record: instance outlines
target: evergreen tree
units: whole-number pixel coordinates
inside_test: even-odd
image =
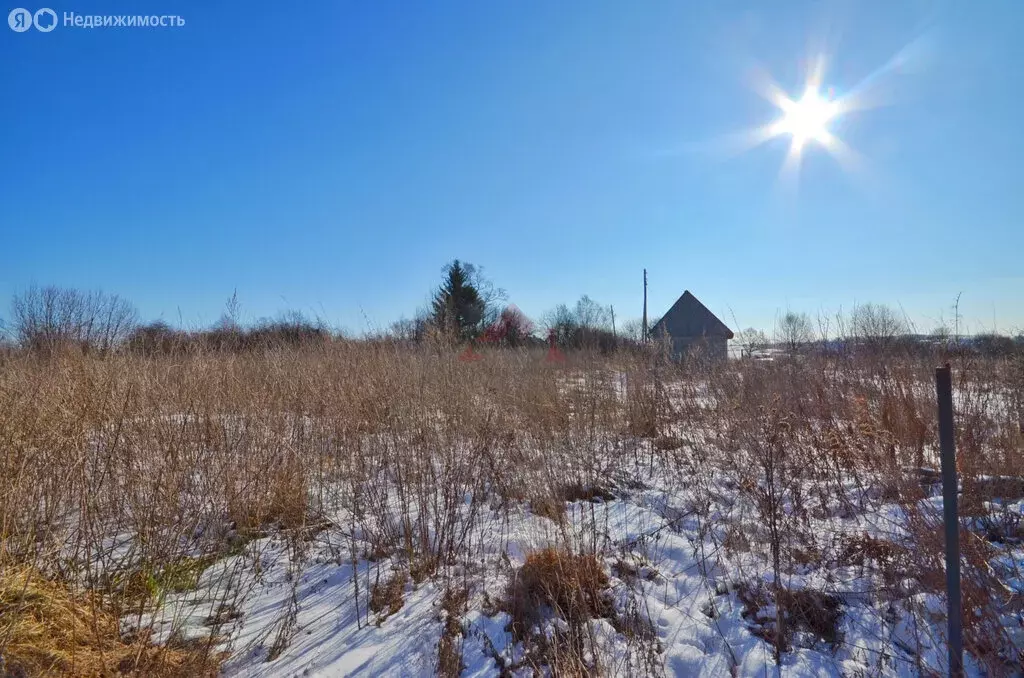
[[[455,260],[445,268],[445,281],[435,294],[432,304],[432,319],[436,327],[458,340],[462,340],[475,337],[478,333],[486,310],[486,305],[473,279],[474,267]]]

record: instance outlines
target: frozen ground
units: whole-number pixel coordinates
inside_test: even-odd
[[[778,673],[773,644],[765,641],[779,611],[766,595],[774,580],[765,524],[729,477],[710,474],[682,482],[667,471],[654,468],[607,485],[609,498],[567,502],[564,521],[535,514],[527,501],[512,505],[492,501],[476,508],[459,556],[416,583],[405,576],[399,610],[369,611],[370,590],[410,566],[397,556],[367,559],[372,550],[350,515],[341,510],[317,530],[271,536],[248,543],[243,552],[207,567],[194,590],[168,596],[152,621],[162,639],[207,637],[213,627],[230,656],[223,668],[227,676],[434,676],[448,612],[442,603],[446,589],[468,588],[469,600],[459,614],[454,638],[466,676],[533,675],[524,644],[513,639],[503,606],[510,580],[531,552],[548,545],[597,554],[608,574],[613,614],[587,622],[587,655],[604,675],[761,676]],[[946,673],[945,598],[912,582],[883,581],[882,566],[870,558],[840,560],[810,556],[785,569],[782,584],[788,592],[819,591],[834,605],[833,627],[793,617],[791,647],[780,656],[782,676],[914,676]],[[898,546],[906,531],[904,510],[852,485],[846,491],[852,502],[828,502],[800,529],[810,553],[843,551],[835,545],[863,535]],[[991,563],[1010,601],[1024,597],[1024,549],[1013,543],[997,545]],[[1000,620],[1009,642],[1024,650],[1021,611],[1008,604]],[[923,514],[941,515],[941,498],[922,499]],[[541,632],[551,637],[565,622],[550,616]],[[644,630],[625,634],[623,620],[638,620]],[[1001,507],[1012,516],[1024,514],[1024,502]],[[987,674],[968,656],[968,675]],[[1007,663],[1007,675],[1021,674]]]

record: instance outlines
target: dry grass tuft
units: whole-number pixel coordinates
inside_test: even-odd
[[[852,565],[863,566],[873,563],[877,564],[885,570],[891,567],[907,556],[905,548],[890,541],[876,538],[864,533],[844,537],[841,541],[841,548],[838,555],[838,563],[845,565]]]
[[[369,604],[370,610],[378,615],[378,623],[400,610],[404,604],[403,593],[408,574],[404,570],[400,570],[392,575],[383,582],[377,581],[372,588]]]
[[[430,577],[437,571],[438,564],[438,558],[430,555],[423,555],[418,557],[413,558],[409,568],[410,577],[414,584],[418,585]]]
[[[779,588],[775,597],[769,588],[762,586],[738,586],[738,595],[744,606],[743,615],[752,625],[752,632],[773,645],[787,649],[791,648],[795,632],[805,632],[833,646],[839,639],[838,628],[842,613],[840,600],[835,596],[817,590]],[[773,615],[765,614],[774,597],[777,613]]]
[[[549,495],[543,495],[530,500],[530,507],[531,511],[538,516],[545,517],[559,524],[563,523],[566,517],[566,509],[564,501],[558,499]]]
[[[652,444],[656,450],[664,452],[677,450],[683,448],[685,445],[685,441],[677,436],[663,435],[654,439]]]
[[[563,486],[560,493],[564,500],[570,502],[581,501],[594,502],[609,501],[615,499],[615,495],[608,489],[599,485],[594,484],[574,483],[570,483]]]
[[[222,657],[211,651],[212,641],[171,647],[153,647],[142,638],[130,642],[121,637],[119,622],[115,616],[103,610],[92,600],[74,595],[61,585],[45,579],[35,570],[24,566],[0,569],[0,653],[8,675],[45,676],[71,675],[80,676],[141,675],[150,676],[217,676]]]
[[[438,661],[437,674],[442,678],[456,678],[460,676],[465,666],[462,660],[462,642],[463,632],[460,618],[465,611],[469,593],[465,587],[451,587],[445,590],[442,600],[442,604],[444,627],[438,646]]]
[[[524,638],[536,623],[542,619],[545,607],[571,624],[581,624],[590,619],[611,616],[612,606],[605,593],[610,582],[601,562],[592,554],[574,554],[554,548],[547,548],[530,554],[511,582],[508,594],[508,600],[513,632],[517,637]]]

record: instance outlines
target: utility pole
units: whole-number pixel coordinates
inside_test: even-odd
[[[647,273],[646,268],[643,271],[643,287],[644,291],[643,302],[642,333],[642,343],[646,343],[648,339],[648,326],[647,303]]]
[[[612,329],[613,337],[617,337],[616,331],[614,305],[610,305],[610,310]]]

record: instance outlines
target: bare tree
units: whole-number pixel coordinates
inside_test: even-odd
[[[815,338],[811,321],[807,314],[789,311],[777,322],[775,342],[779,344],[790,354],[795,354]]]
[[[892,348],[898,338],[907,332],[907,323],[888,306],[881,304],[866,303],[855,306],[851,314],[851,327],[854,337],[870,350],[877,352],[884,352]]]
[[[399,341],[407,341],[417,343],[421,342],[424,338],[430,325],[430,317],[424,310],[416,314],[413,319],[402,318],[391,324],[387,335]]]
[[[542,327],[561,344],[578,348],[589,348],[604,351],[614,350],[617,345],[616,338],[611,330],[609,308],[593,300],[588,295],[583,295],[572,308],[562,303],[542,317]]]
[[[827,342],[830,340],[832,327],[831,318],[826,314],[819,312],[817,318],[818,332],[818,336],[823,342]]]
[[[127,300],[98,291],[88,292],[51,286],[43,288],[33,286],[12,298],[12,331],[17,341],[24,347],[35,350],[50,351],[62,345],[74,345],[86,351],[94,350],[105,353],[120,345],[137,325],[137,312]]]
[[[737,333],[736,340],[740,347],[742,356],[748,358],[754,355],[755,352],[761,351],[768,347],[769,341],[767,335],[762,331],[751,327]]]
[[[586,295],[583,295],[577,302],[575,309],[576,322],[579,327],[590,329],[607,329],[609,322],[609,316],[608,309],[603,306]]]
[[[572,310],[565,304],[560,304],[548,312],[542,317],[541,324],[544,329],[549,335],[553,335],[558,343],[564,344],[570,341],[578,328],[578,325],[576,317]]]
[[[620,334],[627,339],[636,342],[643,342],[646,334],[644,330],[643,320],[640,318],[633,318],[622,323]]]
[[[507,291],[503,288],[496,286],[484,273],[484,267],[467,262],[462,262],[463,267],[470,283],[475,289],[483,306],[483,313],[481,319],[482,326],[487,326],[497,321],[500,316],[508,297]]]

